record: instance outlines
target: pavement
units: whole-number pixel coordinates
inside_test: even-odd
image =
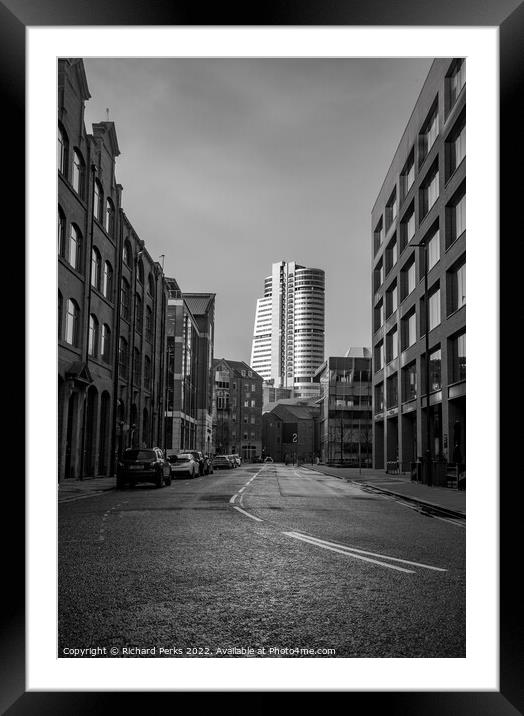
[[[413,482],[408,474],[392,475],[383,471],[366,468],[344,468],[330,467],[322,464],[311,466],[303,464],[301,468],[339,478],[347,482],[355,482],[368,491],[378,492],[407,500],[428,511],[434,511],[461,519],[466,519],[466,492],[442,487],[433,487]],[[82,480],[75,478],[65,479],[58,485],[58,503],[67,502],[95,495],[116,488],[116,477],[86,477]]]
[[[383,471],[366,468],[345,468],[329,467],[323,464],[311,466],[304,464],[302,468],[320,472],[351,482],[357,483],[366,489],[398,497],[417,504],[428,511],[437,511],[450,516],[462,519],[466,519],[466,492],[444,487],[435,487],[413,482],[408,474],[392,475]]]

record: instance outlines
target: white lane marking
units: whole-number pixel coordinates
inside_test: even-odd
[[[236,494],[232,496],[229,502],[232,504],[235,502],[237,495],[238,494]]]
[[[365,557],[359,555],[349,551],[335,548],[319,542],[315,540],[307,538],[297,533],[289,532],[283,532],[284,535],[306,542],[315,546],[358,559],[389,568],[394,570],[414,574],[413,570],[410,570],[383,562]]]
[[[238,493],[241,494],[246,488],[247,487],[243,487],[239,489]]]
[[[445,572],[448,570],[446,569],[440,568],[422,563],[420,563],[390,556],[379,553],[375,553],[352,547],[348,547],[348,546],[323,540],[319,538],[313,537],[296,532],[292,533],[307,538],[322,545],[334,546],[349,552],[354,552],[401,563],[424,568],[436,571]]]
[[[243,506],[243,496],[244,495],[240,496],[239,504],[242,506]]]
[[[434,518],[454,525],[465,529],[466,525],[458,521],[451,519],[440,517],[441,516],[432,515]]]
[[[253,515],[247,512],[239,507],[235,505],[234,508],[235,509],[240,512],[254,520],[262,522],[263,520],[260,518],[256,517]]]

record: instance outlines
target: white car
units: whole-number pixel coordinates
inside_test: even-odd
[[[200,472],[199,464],[191,453],[167,453],[167,459],[170,464],[171,470],[171,475],[173,479],[180,477],[186,476],[191,478],[198,477]]]

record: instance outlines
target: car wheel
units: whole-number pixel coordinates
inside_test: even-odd
[[[169,475],[166,479],[165,484],[168,486],[170,486],[172,481],[172,478],[170,473]]]
[[[157,488],[162,488],[164,484],[164,479],[162,474],[161,473],[156,477],[155,484]]]

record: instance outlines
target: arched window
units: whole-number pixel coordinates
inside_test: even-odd
[[[109,197],[106,202],[105,223],[105,229],[107,233],[111,236],[113,236],[114,230],[115,211],[113,202]]]
[[[70,265],[77,270],[80,270],[81,266],[82,235],[76,224],[71,224],[69,239],[68,252],[67,259]]]
[[[99,250],[95,247],[93,247],[91,257],[91,285],[100,291],[101,277],[101,256]]]
[[[120,337],[119,342],[119,370],[120,374],[123,378],[127,377],[128,373],[128,344],[125,338]]]
[[[137,276],[138,280],[142,285],[144,282],[144,267],[142,259],[140,259],[138,263],[137,272]]]
[[[103,324],[101,330],[101,337],[100,354],[103,361],[110,363],[111,339],[111,330],[107,324]]]
[[[58,205],[57,224],[57,231],[58,253],[60,256],[65,257],[66,245],[65,238],[66,222],[65,215],[61,207]]]
[[[131,246],[128,239],[124,242],[123,251],[123,260],[125,264],[129,267],[132,265],[132,253]]]
[[[124,278],[122,278],[121,291],[121,315],[123,319],[129,320],[130,305],[130,287],[128,281]]]
[[[144,386],[147,390],[151,390],[151,359],[146,355],[144,363]]]
[[[154,295],[155,287],[154,279],[152,273],[149,273],[148,278],[148,293],[152,296]]]
[[[59,290],[58,293],[58,339],[61,340],[62,338],[62,323],[63,303],[63,298],[62,294]]]
[[[73,153],[72,176],[72,181],[73,187],[77,193],[82,198],[84,198],[85,186],[85,164],[82,155],[78,149],[74,149]]]
[[[143,328],[143,304],[141,296],[137,293],[135,299],[136,316],[135,321],[136,327],[136,331],[140,334],[142,334]]]
[[[93,210],[94,216],[98,221],[102,221],[103,217],[103,191],[102,186],[98,180],[95,180],[94,193],[94,201]]]
[[[133,377],[133,381],[135,385],[140,385],[141,373],[141,355],[139,349],[135,347],[134,350],[134,356]]]
[[[150,306],[146,306],[146,318],[145,335],[147,340],[151,342],[153,335],[153,329],[152,310]]]
[[[110,300],[112,299],[113,281],[113,271],[110,262],[106,261],[104,264],[103,283],[103,294],[106,298]]]
[[[76,346],[78,345],[79,326],[80,312],[78,304],[72,299],[68,299],[67,304],[65,332],[65,341],[71,345]]]
[[[99,324],[97,319],[95,315],[91,314],[89,318],[88,351],[89,355],[96,357],[98,353],[98,330]]]
[[[58,127],[57,146],[57,162],[59,171],[67,178],[68,150],[68,144],[69,146],[67,135],[63,127],[59,123]]]

